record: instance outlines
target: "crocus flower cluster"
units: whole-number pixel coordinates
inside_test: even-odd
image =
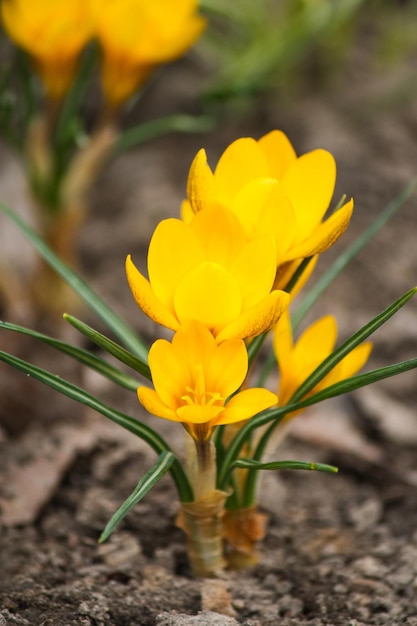
[[[241,138],[232,143],[223,153],[213,173],[207,162],[206,154],[203,149],[197,154],[191,167],[188,182],[188,198],[182,205],[183,220],[189,221],[195,214],[216,203],[231,210],[235,215],[249,238],[265,233],[274,238],[276,251],[277,285],[283,287],[300,259],[320,254],[329,248],[347,228],[353,211],[352,199],[327,219],[323,220],[333,195],[336,177],[336,167],[334,158],[328,151],[321,149],[314,150],[298,157],[291,143],[283,132],[274,130],[257,141],[251,138]]]
[[[197,14],[197,0],[180,0],[174,3],[167,0],[81,0],[35,0],[4,0],[1,4],[2,19],[8,33],[14,41],[31,55],[49,97],[54,100],[60,100],[71,84],[79,55],[87,43],[93,39],[98,40],[102,51],[101,75],[104,94],[110,107],[117,108],[141,85],[158,65],[177,58],[193,45],[204,29],[205,20]]]
[[[139,387],[139,399],[152,414],[181,423],[196,441],[209,439],[215,426],[240,422],[275,404],[277,397],[259,388],[237,392],[244,383],[247,387],[248,356],[246,346],[251,339],[276,327],[274,344],[281,374],[280,402],[287,402],[298,386],[333,349],[336,338],[335,322],[330,318],[321,321],[300,339],[300,343],[293,348],[288,310],[291,294],[282,290],[283,276],[291,276],[303,259],[317,255],[327,249],[347,228],[353,209],[353,200],[349,201],[327,219],[323,219],[333,195],[336,173],[334,157],[326,150],[315,150],[298,157],[284,132],[274,131],[258,140],[243,138],[232,143],[221,157],[213,173],[207,163],[204,149],[198,153],[190,169],[186,199],[182,206],[182,219],[170,218],[158,224],[151,239],[148,254],[148,279],[138,270],[129,255],[126,265],[128,281],[137,304],[154,321],[176,332],[171,343],[161,338],[151,348],[149,359],[155,390]],[[369,352],[368,345],[352,352],[322,383],[323,387],[351,374],[364,364]],[[304,345],[308,355],[302,356]]]

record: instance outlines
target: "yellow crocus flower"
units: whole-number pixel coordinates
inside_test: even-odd
[[[83,0],[61,0],[57,2],[53,0],[4,0],[1,4],[1,14],[3,23],[7,32],[13,40],[33,57],[35,66],[44,84],[47,94],[51,99],[58,100],[65,94],[73,78],[78,55],[91,36],[91,25],[88,4]]]
[[[246,389],[235,394],[246,378],[248,367],[248,356],[244,341],[240,339],[230,339],[218,344],[206,327],[199,322],[190,321],[180,327],[170,342],[164,339],[157,340],[152,346],[149,353],[149,362],[154,388],[138,387],[138,397],[140,401],[149,412],[159,417],[182,423],[191,436],[197,441],[207,441],[216,426],[245,420],[276,404],[278,400],[277,396],[268,390],[259,388]]]
[[[300,259],[316,255],[328,249],[347,228],[353,209],[353,199],[324,221],[322,221],[332,199],[336,178],[336,165],[331,153],[320,148],[297,157],[294,149],[284,132],[274,130],[260,139],[244,138],[236,140],[224,151],[213,173],[209,166],[204,149],[200,150],[191,166],[187,189],[188,198],[182,205],[182,217],[186,222],[195,214],[215,203],[219,203],[233,211],[249,237],[266,233],[272,234],[276,244],[276,262],[278,273],[285,272],[288,278],[288,265]]]
[[[278,364],[280,379],[279,388],[280,404],[286,404],[297,389],[320,364],[334,351],[337,338],[337,324],[335,318],[330,315],[319,319],[307,328],[294,344],[289,314],[287,310],[279,321],[275,329],[273,339],[273,345]],[[367,362],[372,348],[372,342],[365,342],[355,348],[334,367],[309,394],[310,395],[345,379],[357,373]]]
[[[104,93],[107,101],[112,108],[116,108],[128,98],[147,78],[157,65],[178,58],[190,48],[201,34],[205,26],[206,20],[197,14],[198,2],[194,0],[109,0],[104,3],[100,0],[91,0],[92,4],[96,35],[103,50],[102,73],[102,81]]]
[[[148,280],[138,271],[129,256],[126,265],[128,282],[137,303],[152,320],[173,330],[178,330],[181,324],[190,320],[197,320],[208,328],[219,341],[232,338],[246,338],[256,336],[269,329],[275,324],[288,304],[289,295],[281,291],[271,291],[275,275],[275,244],[271,235],[261,235],[248,241],[243,229],[232,212],[221,207],[212,207],[206,211],[199,212],[188,224],[178,219],[166,219],[159,223],[151,239],[148,254]]]

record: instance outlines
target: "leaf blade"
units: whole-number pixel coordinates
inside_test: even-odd
[[[326,464],[310,462],[289,460],[266,462],[257,461],[253,459],[239,458],[231,464],[231,469],[237,468],[255,470],[302,470],[317,471],[333,473],[337,473],[339,469],[334,466]]]
[[[129,347],[134,354],[146,362],[147,356],[147,348],[137,335],[88,285],[79,275],[62,261],[47,245],[38,234],[17,215],[14,211],[0,203],[0,210],[4,212],[19,228],[31,242],[44,259],[68,284],[77,294],[107,325],[112,331],[125,345]]]
[[[62,378],[1,350],[0,351],[0,360],[6,363],[80,403],[90,407],[137,436],[143,440],[158,454],[167,451],[172,451],[170,447],[162,437],[151,428],[137,420],[105,404],[87,392]],[[187,477],[179,462],[175,460],[171,469],[171,473],[177,488],[181,501],[192,501],[193,493]]]
[[[298,401],[310,391],[349,353],[372,334],[398,311],[416,294],[417,287],[407,292],[364,326],[345,341],[317,367],[307,379],[300,385],[291,398],[289,402]]]
[[[111,518],[102,532],[98,541],[100,544],[107,540],[115,528],[126,516],[130,511],[155,485],[170,469],[176,457],[171,451],[164,451],[158,458],[154,464],[139,481],[136,487]]]
[[[64,313],[64,319],[85,336],[89,338],[94,343],[119,360],[141,374],[149,380],[151,380],[151,373],[147,364],[124,348],[101,333],[75,317]]]
[[[71,357],[119,385],[134,392],[140,384],[137,380],[114,367],[102,359],[92,354],[88,351],[54,338],[21,326],[6,322],[0,321],[0,329],[8,330],[14,332],[27,335],[36,339]]]

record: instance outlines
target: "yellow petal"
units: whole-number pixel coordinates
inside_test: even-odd
[[[202,324],[195,320],[191,320],[182,324],[172,340],[172,346],[178,359],[188,364],[188,371],[192,371],[192,368],[196,365],[202,366],[205,372],[208,361],[211,359],[213,353],[216,349],[217,345],[210,331]],[[191,384],[188,380],[183,386]]]
[[[191,46],[200,35],[206,23],[204,19],[196,14],[197,4],[196,0],[183,0],[173,3],[167,0],[159,0],[155,2],[132,0],[106,0],[105,11],[101,0],[90,0],[94,17],[96,33],[104,52],[102,68],[104,89],[107,100],[114,106],[121,104],[148,75],[156,65],[179,57]]]
[[[235,195],[233,200],[230,206],[248,236],[252,237],[260,232],[258,227],[260,219],[267,201],[276,182],[273,178],[257,178],[243,185]]]
[[[189,201],[187,200],[183,200],[181,204],[181,207],[180,212],[181,218],[184,222],[189,223],[193,218],[195,214]]]
[[[195,319],[212,329],[224,326],[239,316],[242,306],[242,295],[238,284],[234,277],[221,266],[215,263],[205,262],[190,270],[180,281],[175,292],[174,305],[177,318],[182,322]]]
[[[194,235],[189,225],[178,219],[166,219],[159,223],[154,232],[149,246],[148,257],[148,269],[149,279],[156,297],[174,314],[173,301],[175,291],[180,280],[190,269],[204,260],[203,249]]]
[[[139,64],[131,61],[122,56],[110,55],[105,53],[102,60],[101,79],[103,92],[105,99],[114,110],[118,109],[122,103],[126,101],[132,94],[135,91],[144,84],[155,69],[155,65],[150,63],[143,62]]]
[[[287,194],[279,182],[270,178],[268,179],[258,179],[248,182],[236,195],[232,207],[240,222],[248,235],[252,237],[258,234],[269,234],[274,237],[276,248],[276,266],[281,261],[294,239],[296,222],[294,209]]]
[[[182,422],[190,424],[201,424],[215,421],[217,418],[224,410],[224,406],[202,405],[187,405],[179,408],[177,412],[179,418]]]
[[[149,282],[137,269],[133,263],[129,254],[126,261],[126,271],[128,282],[134,298],[138,305],[146,315],[159,324],[176,331],[179,325],[177,320],[155,295]]]
[[[85,2],[81,0],[63,0],[57,3],[52,0],[38,0],[32,3],[24,0],[6,0],[0,5],[2,19],[8,33],[15,41],[34,57],[35,67],[43,80],[48,95],[54,99],[60,99],[67,90],[73,78],[78,55],[91,36],[92,32],[88,9]]]
[[[268,160],[270,168],[271,176],[279,180],[281,180],[290,167],[294,164],[297,159],[297,156],[291,143],[287,137],[282,131],[274,130],[261,138],[258,143]]]
[[[293,336],[289,309],[286,309],[283,313],[275,327],[273,335],[273,347],[276,358],[280,368],[285,369],[286,363],[289,366],[290,361],[293,349]]]
[[[249,419],[260,412],[273,406],[278,403],[278,397],[267,389],[255,388],[251,388],[238,393],[228,402],[224,411],[217,419],[215,423],[217,425],[229,424]]]
[[[207,389],[213,389],[219,392],[224,399],[228,398],[232,394],[242,385],[246,376],[248,368],[248,357],[246,347],[243,340],[239,339],[232,339],[217,346],[206,366],[206,379]]]
[[[231,271],[239,284],[243,299],[243,308],[247,309],[255,305],[270,293],[275,278],[276,268],[276,261],[275,242],[271,236],[260,236],[248,243],[232,265]]]
[[[299,259],[294,261],[290,261],[278,266],[273,288],[276,289],[282,289],[286,290],[287,285],[297,271],[304,259]],[[312,257],[290,293],[292,301],[304,286],[310,277],[317,263],[319,256],[317,255]]]
[[[269,165],[266,157],[255,140],[251,138],[241,138],[230,144],[220,158],[217,165],[214,173],[216,184],[216,191],[218,200],[227,204],[231,202],[234,196],[242,186],[252,179],[257,178],[266,178],[270,177],[269,170]]]
[[[185,388],[190,384],[190,376],[186,361],[177,352],[171,343],[163,339],[159,339],[150,348],[148,359],[149,365],[152,375],[152,380],[155,390],[162,402],[174,411],[179,407],[181,397],[184,393]]]
[[[342,359],[339,363],[319,384],[315,390],[322,389],[352,376],[358,372],[366,363],[372,349],[372,342],[367,342],[358,346]]]
[[[180,421],[175,411],[163,403],[155,391],[146,387],[139,387],[137,391],[138,398],[140,402],[148,412],[159,417],[173,421]]]
[[[299,242],[303,241],[321,221],[330,203],[334,189],[336,177],[336,165],[333,156],[325,150],[319,149],[305,154],[298,158],[286,173],[283,179],[282,184],[290,199],[296,212],[297,222],[296,238]]]
[[[247,239],[243,229],[237,218],[232,211],[220,206],[214,205],[202,211],[198,212],[190,223],[190,227],[196,239],[204,252],[205,260],[215,262],[227,267],[232,263],[247,243]]]
[[[344,232],[349,225],[353,210],[353,199],[352,199],[333,214],[324,222],[316,227],[311,236],[288,251],[285,257],[286,261],[300,258],[304,258],[322,253],[330,247]]]
[[[243,339],[257,336],[273,327],[277,322],[283,312],[288,306],[290,298],[289,294],[278,290],[272,292],[265,298],[261,302],[242,313],[237,319],[218,332],[216,337],[218,342],[233,338],[241,338]]]
[[[302,378],[306,379],[319,363],[320,363],[333,351],[337,337],[337,326],[335,318],[331,314],[316,321],[307,328],[300,336],[297,341],[293,351],[293,356],[300,368],[304,370],[302,374]]]
[[[207,158],[205,150],[201,149],[197,154],[192,163],[189,173],[187,187],[187,195],[192,211],[195,213],[208,207],[213,196],[214,188],[214,176],[207,162]]]

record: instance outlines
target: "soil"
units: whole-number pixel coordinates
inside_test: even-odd
[[[175,524],[177,504],[173,485],[167,477],[127,516],[107,544],[98,545],[97,539],[105,524],[153,461],[152,453],[134,436],[9,368],[2,367],[0,481],[1,525],[0,626],[148,626],[215,625],[276,626],[312,626],[417,625],[417,466],[416,371],[319,407],[294,421],[294,430],[277,453],[277,457],[333,463],[339,467],[339,475],[292,472],[266,475],[260,508],[270,516],[267,537],[260,547],[260,564],[247,571],[226,572],[220,580],[193,580],[187,561],[184,537]],[[300,153],[321,146],[334,153],[338,166],[337,199],[344,192],[355,197],[355,217],[343,239],[321,259],[318,276],[416,175],[417,149],[417,99],[394,102],[389,97],[402,75],[372,75],[367,67],[355,67],[354,76],[346,75],[332,91],[315,91],[312,86],[291,103],[276,94],[264,95],[248,112],[224,119],[208,135],[176,135],[159,139],[119,156],[106,167],[91,195],[91,211],[79,242],[82,272],[95,289],[150,342],[159,331],[135,306],[124,277],[124,258],[128,252],[142,268],[150,235],[160,218],[177,215],[184,194],[187,172],[194,154],[204,144],[212,165],[231,139],[246,135],[258,137],[276,127],[285,130]],[[327,290],[310,319],[332,312],[337,318],[343,339],[417,283],[416,202],[415,195]],[[180,448],[182,429],[145,416],[134,395],[115,388],[95,376],[84,373],[48,349],[3,331],[2,346],[80,384],[112,406],[151,423]],[[193,57],[168,69],[124,123],[176,110],[192,111],[201,70]],[[412,301],[376,335],[371,368],[416,356],[417,343],[417,302]],[[1,199],[24,212],[19,168],[9,153],[2,151]],[[9,234],[20,257],[32,255],[12,227]],[[101,330],[106,330],[90,313],[82,309],[75,313]]]

